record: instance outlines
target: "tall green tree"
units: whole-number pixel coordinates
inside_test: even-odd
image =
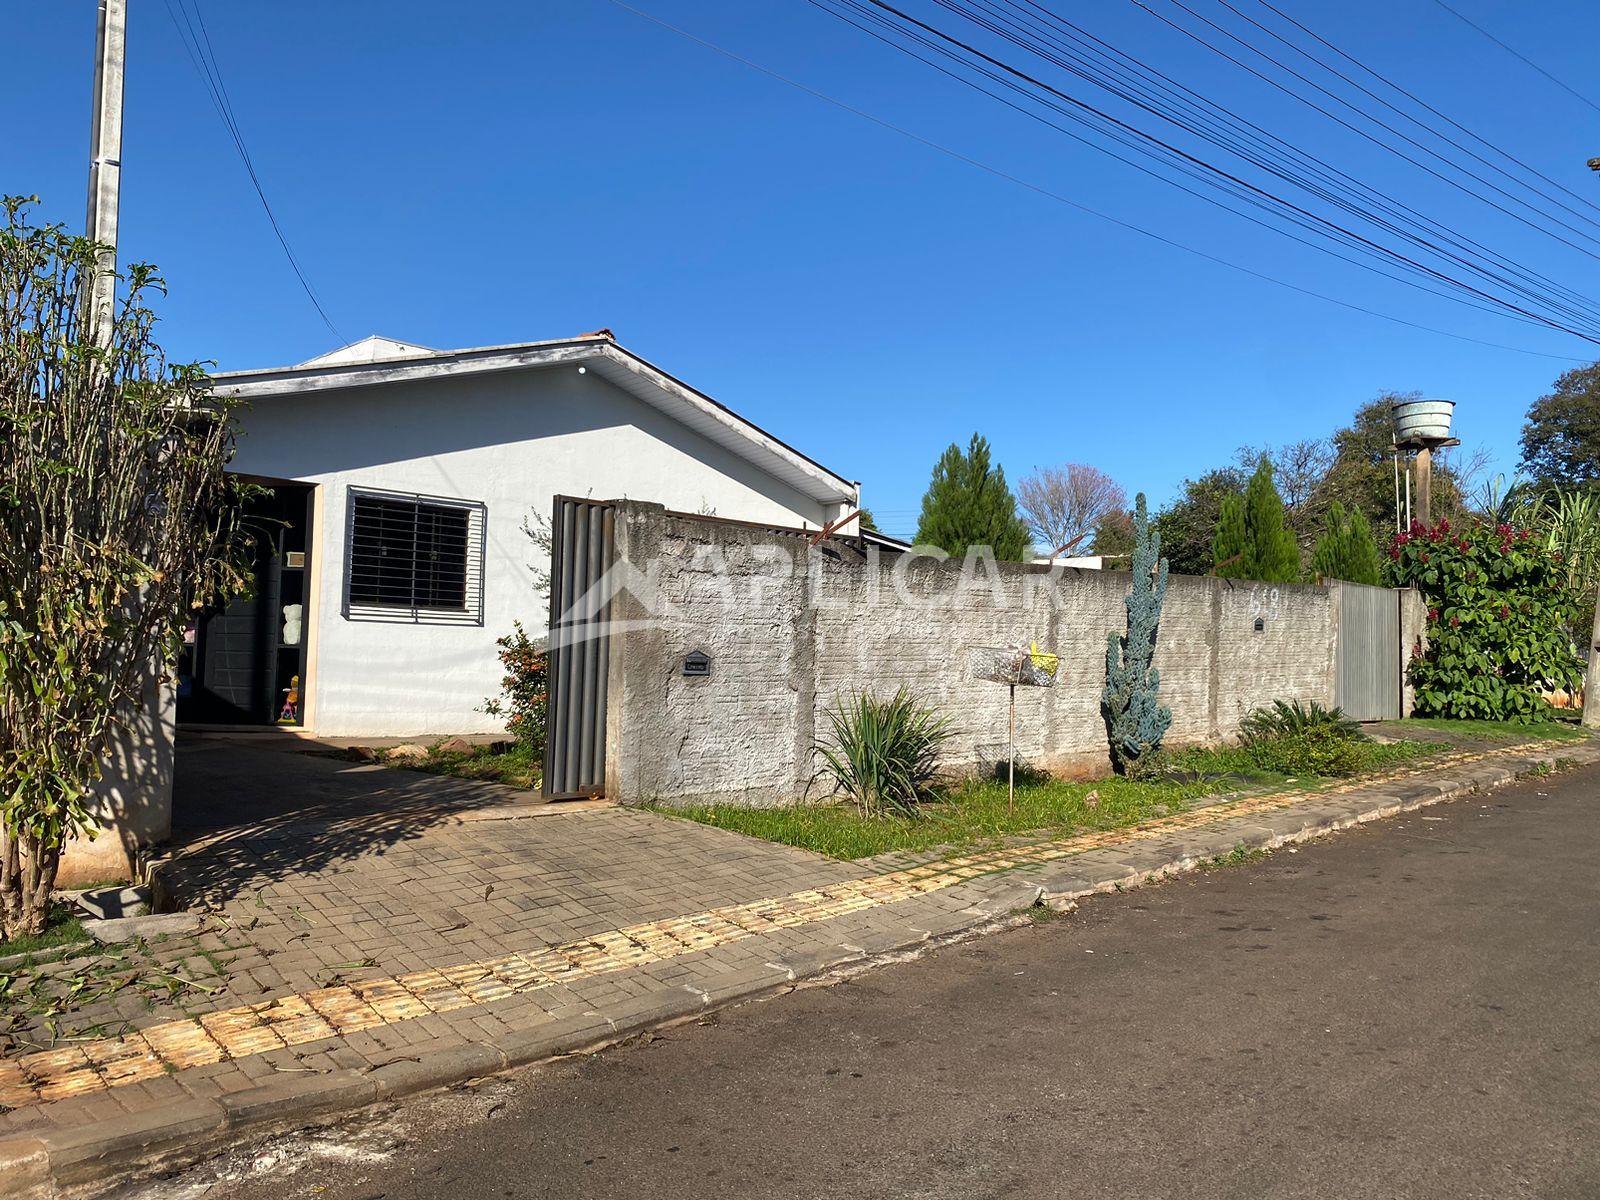
[[[1600,363],[1568,371],[1558,378],[1551,393],[1538,399],[1530,408],[1521,436],[1522,466],[1540,485],[1559,486],[1600,482]]]
[[[923,499],[915,544],[937,546],[954,557],[963,557],[971,546],[989,546],[999,560],[1020,561],[1026,559],[1030,540],[1028,528],[1018,514],[1015,498],[1007,485],[1002,467],[992,464],[989,443],[981,435],[974,433],[965,452],[953,442],[934,467],[930,484]]]
[[[1242,490],[1221,493],[1209,550],[1208,571],[1217,575],[1274,582],[1290,582],[1300,577],[1298,542],[1286,519],[1284,504],[1275,486],[1273,465],[1267,454],[1262,454]]]
[[[1243,495],[1230,494],[1223,497],[1213,542],[1214,574],[1225,575],[1230,572],[1238,573],[1242,571],[1242,563],[1248,539]]]
[[[1312,558],[1313,571],[1318,577],[1372,585],[1381,584],[1383,576],[1382,560],[1368,520],[1360,510],[1347,513],[1341,504],[1333,501],[1326,515],[1323,531],[1317,542]]]
[[[1211,571],[1216,561],[1213,555],[1213,543],[1224,498],[1231,495],[1242,495],[1246,480],[1246,473],[1234,467],[1224,467],[1184,481],[1182,495],[1170,503],[1155,517],[1154,522],[1172,571],[1179,574],[1204,575]]]
[[[1105,514],[1097,524],[1089,551],[1092,554],[1119,558],[1131,555],[1135,545],[1134,512],[1127,510]]]
[[[1242,504],[1244,538],[1237,567],[1227,567],[1218,562],[1218,572],[1236,577],[1267,582],[1295,582],[1302,576],[1297,539],[1286,522],[1283,502],[1274,484],[1272,463],[1264,455],[1246,486]]]
[[[1286,522],[1295,534],[1304,552],[1309,552],[1318,535],[1328,499],[1324,494],[1323,484],[1334,461],[1332,438],[1312,438],[1275,446],[1241,447],[1236,461],[1244,473],[1252,473],[1262,456],[1268,457],[1273,464],[1274,482],[1284,503]]]

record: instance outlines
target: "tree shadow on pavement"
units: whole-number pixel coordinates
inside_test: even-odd
[[[250,745],[222,739],[179,739],[174,786],[171,861],[160,873],[170,900],[181,907],[219,907],[291,875],[304,876],[423,837],[427,830],[446,821],[537,803],[537,796],[495,784],[406,771],[354,760],[311,742],[306,748]]]

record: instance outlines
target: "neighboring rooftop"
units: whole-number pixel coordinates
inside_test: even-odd
[[[426,357],[440,352],[434,349],[381,336],[376,334],[299,363],[296,368],[307,368],[387,361],[399,359]]]

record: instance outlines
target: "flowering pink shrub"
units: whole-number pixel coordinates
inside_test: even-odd
[[[1410,673],[1416,689],[1416,714],[1458,718],[1529,721],[1545,715],[1549,707],[1540,694],[1547,688],[1575,688],[1582,679],[1583,665],[1575,651],[1571,632],[1576,599],[1565,590],[1558,555],[1545,551],[1522,530],[1479,523],[1457,532],[1443,519],[1430,529],[1415,521],[1410,530],[1396,535],[1388,551],[1396,584],[1417,588],[1428,604],[1427,651],[1411,660]]]

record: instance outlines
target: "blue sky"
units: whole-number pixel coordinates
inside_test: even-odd
[[[339,331],[349,340],[376,332],[443,348],[558,337],[609,325],[624,343],[852,478],[890,531],[909,534],[930,467],[944,445],[984,431],[1013,481],[1038,464],[1091,461],[1160,504],[1190,475],[1230,460],[1238,446],[1324,435],[1380,389],[1415,389],[1458,401],[1458,431],[1512,469],[1524,410],[1570,362],[1472,345],[1343,310],[1152,242],[951,159],[724,58],[602,0],[474,4],[366,3],[235,5],[199,0],[240,123],[280,220]],[[1223,214],[950,83],[797,0],[631,0],[660,18],[1006,172],[1295,284],[1471,336],[1582,359],[1586,343],[1470,311],[1375,278]],[[163,336],[172,353],[238,368],[293,363],[336,345],[292,275],[162,2],[136,0],[130,32],[122,223],[124,255],[158,262],[172,285]],[[1285,11],[1569,188],[1600,202],[1600,180],[1583,163],[1600,152],[1600,117],[1427,0],[1279,1]],[[1421,175],[1178,39],[1128,0],[1072,5],[1073,19],[1244,115],[1566,285],[1600,294],[1600,264]],[[27,103],[0,143],[0,189],[41,194],[45,217],[81,223],[95,4],[16,5],[0,53],[0,74]],[[1579,1],[1452,0],[1465,13],[1580,89],[1594,79],[1600,7]],[[1216,17],[1214,0],[1186,1]]]

